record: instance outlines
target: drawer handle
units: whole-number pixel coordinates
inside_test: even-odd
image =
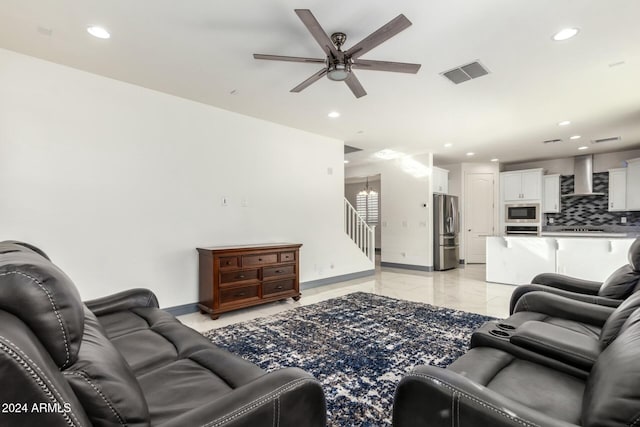
[[[263,259],[262,258],[258,258],[258,261],[262,261]]]
[[[244,296],[247,294],[244,292],[240,292],[242,293],[237,293],[233,296],[238,297]]]
[[[284,271],[282,270],[275,270],[275,273],[281,273]]]
[[[227,265],[231,265],[231,261],[227,261],[226,264]]]
[[[279,286],[277,286],[276,289],[278,290],[283,289],[283,286],[281,285]]]
[[[245,275],[238,275],[237,278],[241,278],[239,279],[245,278]]]

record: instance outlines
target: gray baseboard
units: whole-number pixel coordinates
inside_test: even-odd
[[[311,281],[304,282],[300,283],[300,290],[315,288],[321,286],[332,284],[364,277],[371,276],[375,274],[375,270],[373,269],[359,272],[351,273],[343,275],[330,277]]]
[[[198,304],[196,303],[191,303],[182,305],[163,308],[161,309],[168,312],[174,316],[178,316],[187,314],[199,311]]]
[[[352,273],[305,282],[300,283],[300,289],[303,290],[350,280],[363,277],[371,276],[375,274],[375,269]],[[198,303],[190,303],[176,306],[161,308],[174,316],[179,316],[199,311]]]
[[[431,272],[433,271],[433,266],[423,266],[407,264],[396,263],[386,262],[381,262],[381,267],[384,267],[395,268],[413,270]]]

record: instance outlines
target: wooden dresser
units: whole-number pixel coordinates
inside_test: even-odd
[[[302,244],[280,243],[239,246],[227,246],[204,248],[197,248],[199,255],[199,308],[201,312],[210,314],[212,319],[217,319],[221,313],[291,297],[296,301],[300,299],[299,284],[299,249]]]

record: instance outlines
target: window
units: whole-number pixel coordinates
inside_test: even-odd
[[[374,191],[366,192],[363,191],[357,194],[356,205],[356,209],[359,214],[363,217],[368,224],[377,224],[379,216],[379,197],[378,193]]]

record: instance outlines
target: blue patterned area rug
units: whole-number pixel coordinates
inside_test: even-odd
[[[287,366],[299,367],[309,372],[322,382],[327,400],[329,426],[390,426],[393,395],[397,384],[403,375],[417,365],[424,364],[446,367],[466,351],[471,333],[484,322],[491,319],[486,316],[359,292],[312,305],[296,308],[275,315],[204,332],[212,342],[270,371]]]

